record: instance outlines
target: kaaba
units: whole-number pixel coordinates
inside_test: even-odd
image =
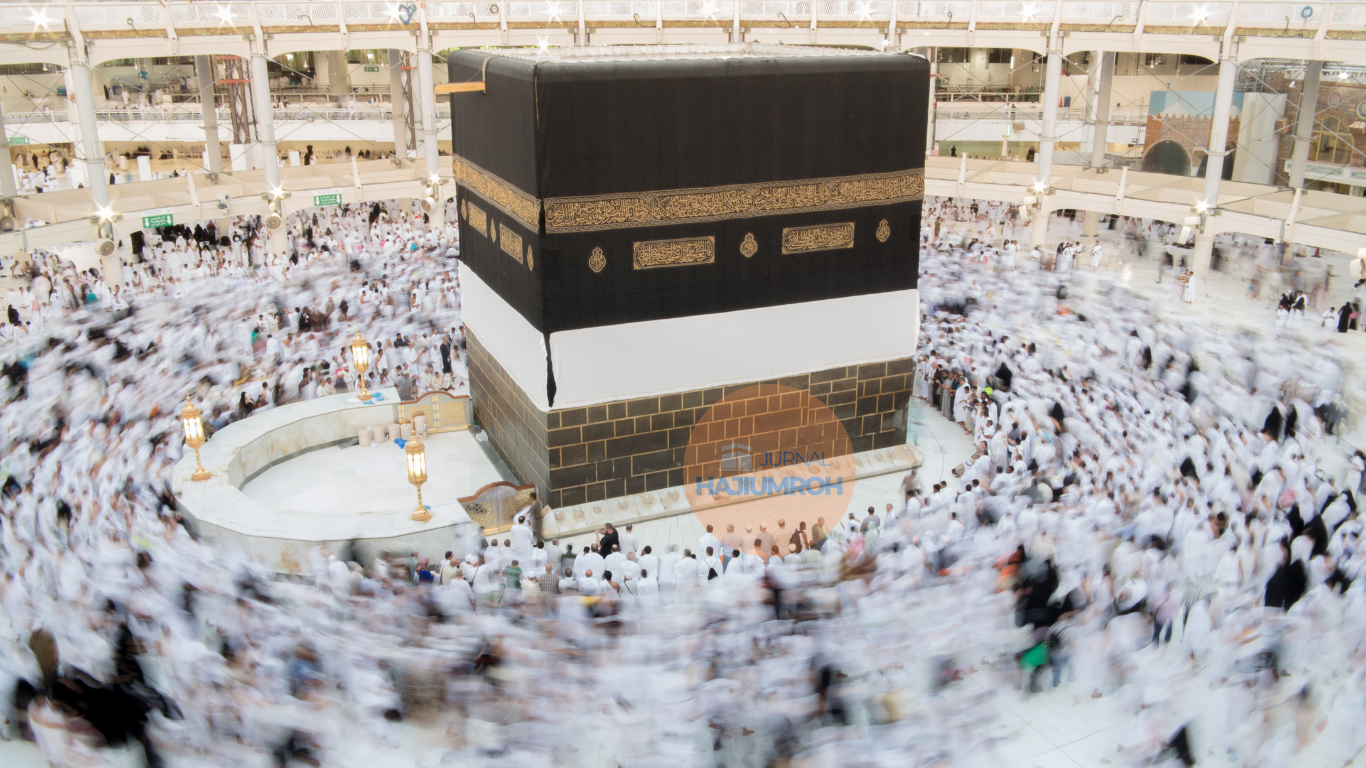
[[[793,388],[827,405],[844,427],[856,452],[904,443],[903,412],[910,395],[918,317],[917,277],[929,69],[919,56],[847,49],[733,44],[729,45],[467,50],[449,54],[450,83],[483,84],[450,97],[460,237],[462,308],[476,418],[520,481],[537,484],[549,506],[558,507],[681,485],[689,430],[729,393],[751,387]]]

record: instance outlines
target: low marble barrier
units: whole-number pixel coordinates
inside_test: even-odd
[[[452,550],[458,537],[455,527],[470,521],[457,502],[431,504],[432,520],[424,522],[413,521],[407,511],[382,512],[314,511],[291,510],[249,498],[240,489],[251,479],[269,467],[301,453],[354,439],[360,430],[395,423],[398,394],[392,389],[381,390],[385,400],[374,404],[361,404],[348,393],[286,405],[238,421],[217,432],[200,450],[202,464],[214,476],[198,483],[189,479],[196,467],[192,450],[173,469],[172,486],[180,511],[191,530],[202,537],[239,547],[283,573],[307,573],[310,549],[326,544],[335,552],[348,542],[359,540],[360,556],[368,558],[385,551],[415,550],[429,552]]]
[[[654,491],[553,509],[547,508],[544,513],[542,528],[543,537],[548,541],[553,538],[565,538],[592,533],[605,523],[621,526],[682,515],[711,512],[739,504],[748,504],[768,500],[781,500],[782,496],[741,496],[696,509],[684,486],[675,486]],[[915,447],[903,444],[884,449],[871,450],[833,461],[854,463],[848,468],[850,476],[857,480],[893,473],[904,473],[924,465],[924,455]]]

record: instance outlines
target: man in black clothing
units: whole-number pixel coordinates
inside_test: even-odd
[[[439,347],[439,353],[442,361],[444,374],[448,374],[452,373],[451,353],[451,344],[449,336],[443,336],[443,340]]]
[[[1265,605],[1269,608],[1275,607],[1288,611],[1304,594],[1307,584],[1307,575],[1303,561],[1297,560],[1292,562],[1289,543],[1283,539],[1280,544],[1285,561],[1275,572],[1267,584],[1265,592]]]
[[[1279,441],[1282,439],[1282,432],[1284,425],[1285,413],[1284,415],[1283,407],[1280,403],[1276,403],[1264,421],[1263,432],[1268,435],[1271,439]]]
[[[619,536],[614,527],[611,523],[607,523],[604,528],[598,530],[598,544],[600,552],[604,552],[609,554],[613,551],[613,547],[619,546]]]

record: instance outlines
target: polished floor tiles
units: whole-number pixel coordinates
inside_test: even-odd
[[[289,510],[317,512],[343,508],[355,512],[382,512],[408,510],[415,503],[416,493],[408,481],[404,449],[392,441],[368,446],[330,447],[297,455],[266,470],[246,484],[241,491],[251,499]],[[472,434],[466,430],[429,435],[425,444],[428,478],[423,487],[424,500],[428,505],[474,494],[481,486],[501,480],[498,472]]]

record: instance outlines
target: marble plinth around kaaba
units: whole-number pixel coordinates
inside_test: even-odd
[[[429,435],[428,480],[423,497],[433,516],[425,522],[411,520],[417,493],[407,482],[402,449],[392,442],[368,448],[339,447],[363,429],[395,423],[396,391],[384,390],[385,402],[361,405],[347,394],[292,404],[260,413],[222,429],[201,448],[202,463],[214,476],[200,483],[188,479],[196,467],[193,452],[188,452],[173,472],[172,487],[188,526],[198,535],[224,545],[239,547],[277,573],[305,574],[311,551],[319,547],[356,552],[355,556],[366,559],[385,552],[458,550],[463,526],[472,524],[456,499],[502,478],[467,429]]]

